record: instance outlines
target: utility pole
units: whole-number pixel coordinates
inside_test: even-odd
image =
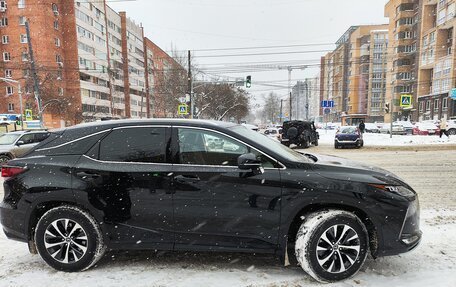
[[[31,68],[32,76],[34,80],[34,87],[35,99],[36,99],[39,116],[39,118],[41,126],[43,126],[42,101],[41,103],[39,80],[36,70],[36,66],[34,56],[30,33],[30,29],[28,19],[25,23],[26,32],[28,43],[29,51],[29,55],[31,64]]]
[[[191,52],[192,51],[188,50],[188,91],[190,102],[189,109],[190,107],[190,118],[193,119],[194,109],[193,97],[192,80],[191,61]]]
[[[292,119],[292,94],[290,91],[289,96],[289,104],[290,102],[289,113],[290,113],[289,116],[290,122]]]
[[[306,102],[305,106],[306,112],[306,119],[308,122],[309,118],[309,83],[307,77],[305,80],[305,86]]]
[[[282,125],[283,121],[283,117],[284,119],[283,114],[283,99],[281,99],[280,110],[280,122]]]

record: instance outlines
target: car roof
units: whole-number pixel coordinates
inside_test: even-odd
[[[218,127],[227,128],[239,125],[237,124],[228,122],[214,121],[209,120],[181,119],[128,119],[124,120],[114,120],[104,121],[85,123],[80,124],[66,128],[53,130],[53,132],[68,130],[88,128],[109,128],[125,126],[144,125],[178,125],[183,126],[206,127]]]
[[[48,132],[44,130],[31,131],[29,130],[27,131],[15,131],[6,133],[4,134],[20,135],[26,134],[39,133]]]

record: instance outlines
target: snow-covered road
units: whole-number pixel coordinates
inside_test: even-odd
[[[151,252],[108,253],[96,267],[86,272],[69,274],[55,271],[47,266],[39,256],[30,255],[25,244],[7,240],[0,231],[0,286],[134,286],[288,286],[322,286],[313,280],[298,267],[282,267],[274,257],[262,255],[193,253]],[[375,259],[369,258],[361,272],[350,280],[325,286],[427,286],[456,286],[456,248],[454,242],[456,235],[456,170],[456,150],[417,151],[365,150],[335,150],[323,147],[309,151],[335,154],[339,156],[365,161],[393,171],[410,183],[419,192],[422,208],[422,219],[421,224],[424,235],[422,243],[415,251],[398,256]]]

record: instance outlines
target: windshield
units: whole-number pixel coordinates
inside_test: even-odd
[[[341,131],[341,133],[346,134],[356,134],[357,130],[355,127],[345,127],[347,128],[342,128]]]
[[[15,134],[5,134],[0,136],[0,145],[10,145],[14,143],[20,136],[21,135]]]
[[[234,126],[229,129],[240,135],[245,137],[255,142],[259,146],[266,149],[273,150],[282,157],[288,160],[298,162],[303,162],[307,163],[312,162],[301,154],[285,146],[280,143],[262,135],[259,133],[248,129],[242,126]]]

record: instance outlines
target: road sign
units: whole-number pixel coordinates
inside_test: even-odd
[[[456,88],[455,88],[451,90],[451,96],[450,94],[451,98],[451,99],[456,100]]]
[[[412,106],[412,95],[401,95],[400,106],[403,108],[411,108]]]
[[[26,111],[25,109],[25,117],[26,121],[32,121],[33,119],[33,111],[31,109],[27,109]]]
[[[182,104],[178,106],[178,115],[188,115],[188,105],[184,104]]]
[[[324,113],[325,115],[329,115],[331,113],[331,109],[329,108],[324,108]]]
[[[321,102],[321,107],[324,108],[334,108],[334,101],[331,101],[325,100]]]

